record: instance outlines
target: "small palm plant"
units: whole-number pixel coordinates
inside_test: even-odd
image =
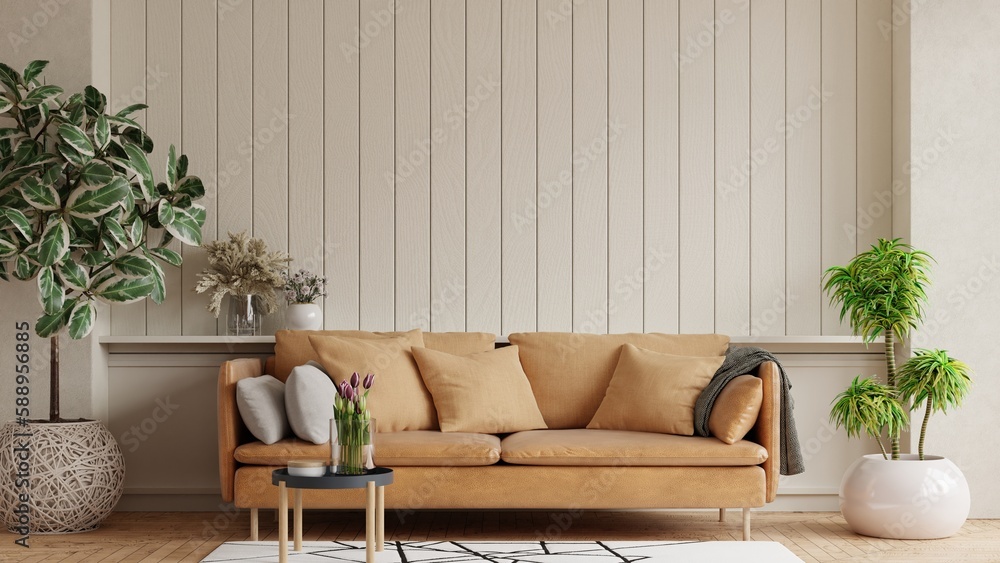
[[[948,408],[960,406],[971,386],[971,370],[968,365],[949,356],[947,350],[935,350],[919,349],[900,369],[898,375],[898,387],[899,399],[903,401],[911,401],[914,407],[925,402],[925,412],[919,436],[918,451],[920,461],[924,459],[924,445],[928,421],[933,411],[946,413]]]
[[[896,338],[904,340],[922,319],[926,300],[926,288],[929,282],[928,272],[932,257],[925,252],[913,249],[899,240],[880,239],[869,250],[857,255],[847,266],[833,266],[826,271],[824,288],[834,305],[840,305],[840,320],[847,318],[855,335],[861,336],[866,343],[872,343],[878,335],[884,336],[887,373],[886,388],[893,397],[896,393],[896,370],[894,348]],[[899,429],[888,428],[893,459],[899,459]]]
[[[888,454],[881,438],[882,429],[886,429],[890,436],[898,436],[900,431],[908,425],[907,414],[896,396],[896,392],[887,385],[879,383],[872,378],[861,379],[857,375],[848,388],[836,397],[830,416],[831,420],[838,428],[842,427],[846,429],[849,438],[856,438],[865,434],[877,440],[884,458],[888,460]]]

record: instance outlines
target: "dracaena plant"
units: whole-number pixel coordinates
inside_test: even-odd
[[[929,282],[928,271],[932,258],[925,252],[913,249],[899,240],[879,239],[870,249],[859,254],[845,266],[833,266],[825,272],[825,289],[833,305],[840,307],[840,320],[847,318],[855,335],[860,335],[867,344],[883,335],[887,375],[885,386],[887,394],[896,397],[897,389],[894,344],[897,338],[903,341],[922,320],[926,298],[926,289]],[[893,459],[899,459],[899,432],[903,426],[887,426]],[[832,418],[838,418],[836,411]]]
[[[914,408],[918,408],[921,403],[925,403],[925,411],[919,436],[918,449],[919,460],[925,460],[924,445],[929,417],[934,412],[946,413],[948,408],[960,406],[971,388],[971,369],[967,364],[949,356],[948,350],[938,350],[918,349],[913,356],[900,369],[898,375],[898,390],[900,400],[912,402]]]
[[[166,247],[174,238],[188,245],[200,245],[206,210],[194,202],[206,194],[201,179],[187,174],[188,159],[169,148],[163,181],[155,181],[147,155],[153,151],[153,141],[130,115],[147,107],[136,103],[112,114],[105,95],[89,85],[83,92],[65,96],[61,87],[43,83],[40,77],[47,61],[33,61],[20,73],[0,62],[0,279],[36,280],[42,312],[35,325],[36,334],[53,339],[51,420],[58,420],[58,335],[65,327],[73,340],[85,337],[93,329],[97,316],[96,302],[128,303],[150,298],[157,304],[165,299],[163,266],[179,267],[182,255]]]

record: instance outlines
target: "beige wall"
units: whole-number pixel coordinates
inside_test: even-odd
[[[928,452],[949,456],[964,470],[972,490],[974,517],[1000,517],[1000,489],[996,477],[1000,433],[995,432],[1000,414],[1000,361],[995,349],[996,319],[1000,317],[1000,224],[997,220],[1000,202],[997,180],[1000,175],[1000,162],[996,155],[996,136],[1000,126],[1000,109],[991,94],[1000,90],[1000,47],[996,40],[1000,19],[995,3],[989,0],[931,0],[916,3],[912,15],[912,114],[912,241],[937,257],[930,297],[929,319],[914,341],[918,347],[948,348],[954,356],[968,362],[976,372],[974,392],[963,409],[932,418],[927,443]]]
[[[92,42],[91,10],[100,10],[100,0],[46,1],[0,0],[0,60],[19,70],[32,60],[42,59],[51,61],[45,72],[46,78],[72,92],[81,91],[85,86],[94,82],[94,46],[101,42]],[[106,357],[94,337],[75,342],[62,335],[61,413],[64,418],[90,417],[107,418],[107,405]],[[9,283],[0,282],[0,345],[7,347],[0,354],[0,374],[14,374],[13,353],[15,323],[28,322],[33,326],[41,311],[37,296],[37,289],[33,283],[13,281]],[[31,334],[31,359],[30,408],[32,418],[47,418],[49,411],[48,373],[49,359],[49,342]],[[14,378],[0,376],[0,421],[14,418]],[[96,330],[97,334],[108,332],[109,310],[103,309],[102,324]]]
[[[152,107],[142,116],[158,146],[153,160],[159,164],[170,141],[180,144],[209,185],[207,238],[246,229],[297,258],[295,265],[324,271],[331,281],[326,323],[329,328],[479,330],[506,333],[522,330],[721,332],[736,335],[833,335],[846,333],[820,293],[820,272],[893,231],[893,205],[887,198],[892,175],[892,36],[877,26],[891,17],[891,0],[716,0],[554,0],[278,2],[155,2],[111,0],[111,95],[118,105],[145,100]],[[205,299],[191,292],[205,258],[187,249],[185,268],[168,273],[169,305],[138,304],[113,310],[114,334],[215,334],[218,324],[204,312]]]

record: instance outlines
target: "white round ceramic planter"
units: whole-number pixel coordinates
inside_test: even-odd
[[[285,325],[288,330],[318,330],[322,328],[323,324],[323,314],[322,310],[318,304],[291,304],[287,306],[285,314]]]
[[[956,533],[967,519],[970,508],[970,493],[966,479],[958,467],[948,459],[938,456],[926,456],[922,462],[916,454],[902,454],[900,460],[886,460],[880,453],[862,456],[847,469],[840,488],[840,505],[842,514],[852,530],[861,535],[897,539],[931,539],[947,537]]]

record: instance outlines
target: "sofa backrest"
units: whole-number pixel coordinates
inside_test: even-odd
[[[549,429],[585,428],[595,414],[603,399],[617,364],[622,346],[628,342],[640,348],[664,353],[692,356],[720,356],[725,354],[729,343],[729,336],[711,334],[697,335],[637,334],[594,335],[579,333],[516,333],[509,335],[510,344],[518,346],[521,363],[530,383],[539,408]]]
[[[494,349],[496,339],[494,334],[478,332],[453,332],[439,333],[414,331],[404,332],[390,332],[376,333],[364,331],[347,330],[311,331],[291,331],[283,330],[276,333],[274,376],[281,381],[285,381],[293,368],[311,361],[319,362],[319,356],[315,353],[309,340],[310,335],[338,336],[356,338],[374,338],[386,336],[404,336],[411,339],[413,345],[423,345],[430,349],[458,355],[464,355]]]

